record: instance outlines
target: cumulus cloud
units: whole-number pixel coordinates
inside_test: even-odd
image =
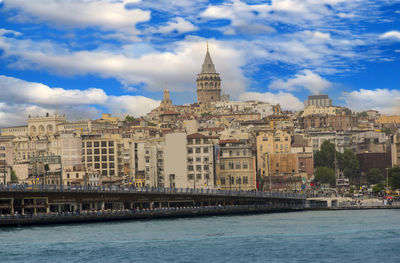
[[[150,20],[150,12],[138,9],[129,9],[125,8],[126,4],[137,2],[140,0],[122,1],[92,0],[81,1],[77,0],[60,1],[56,0],[40,0],[36,1],[14,0],[3,0],[3,10],[17,10],[14,16],[9,19],[18,22],[35,21],[46,22],[49,26],[63,28],[79,28],[96,27],[105,30],[110,30],[121,31],[133,35],[138,33],[135,27],[137,23]]]
[[[124,46],[117,50],[113,48],[84,51],[71,51],[57,44],[47,41],[40,42],[29,40],[24,40],[2,36],[0,40],[0,47],[3,51],[3,57],[13,58],[13,63],[8,66],[20,69],[44,69],[54,74],[63,75],[79,75],[94,74],[106,78],[114,78],[127,85],[138,85],[145,84],[145,88],[152,91],[161,91],[164,87],[165,80],[172,84],[169,89],[173,91],[186,91],[195,92],[195,82],[196,74],[200,72],[206,50],[205,39],[192,37],[174,44],[171,51],[148,50],[143,54],[137,54]],[[246,64],[246,54],[242,51],[237,51],[231,43],[222,41],[209,40],[210,52],[215,65],[223,80],[222,88],[227,92],[234,94],[238,94],[244,90],[246,80],[240,68]]]
[[[164,34],[177,31],[176,32],[180,34],[192,31],[195,31],[199,29],[190,22],[181,17],[178,17],[168,22],[166,26],[162,26],[154,30],[154,32],[162,33]]]
[[[380,35],[379,37],[382,39],[387,39],[400,40],[400,31],[389,31],[385,33]]]
[[[280,91],[278,93],[264,92],[266,93],[256,92],[246,92],[240,95],[239,99],[243,101],[253,100],[264,101],[273,104],[280,104],[283,110],[293,110],[298,111],[303,109],[304,107],[302,102],[296,97],[293,94]]]
[[[289,91],[295,91],[301,89],[306,89],[315,94],[322,91],[327,89],[332,86],[332,83],[318,75],[309,70],[304,70],[299,73],[295,75],[295,77],[287,80],[283,80],[279,79],[272,82],[269,86],[270,89],[281,89]]]
[[[115,96],[107,95],[103,90],[94,88],[83,90],[69,90],[61,88],[52,88],[41,83],[31,82],[12,77],[0,75],[0,127],[18,125],[24,123],[28,115],[43,115],[47,112],[53,112],[58,111],[66,114],[71,119],[98,118],[102,108],[117,116],[123,116],[127,114],[135,116],[143,116],[159,105],[160,101],[155,100],[141,96]]]
[[[344,93],[341,99],[345,101],[347,107],[353,110],[360,111],[372,109],[377,110],[385,114],[394,114],[398,115],[400,112],[400,90],[396,89],[391,90],[389,89],[379,89],[371,90],[361,89],[350,92]]]

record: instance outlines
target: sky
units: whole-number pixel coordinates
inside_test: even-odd
[[[204,1],[200,0],[37,0],[0,0],[0,127],[24,125],[29,115],[43,115],[47,112],[64,114],[71,120],[98,118],[103,112],[122,117],[126,115],[142,116],[159,105],[164,88],[170,89],[173,104],[188,104],[196,101],[196,78],[201,69],[208,43],[211,56],[222,80],[221,89],[234,100],[261,100],[274,104],[279,103],[284,110],[302,111],[304,101],[309,95],[321,93],[330,95],[335,106],[344,106],[356,111],[375,109],[384,114],[400,114],[400,0],[231,0]]]

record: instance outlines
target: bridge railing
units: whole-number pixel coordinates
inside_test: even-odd
[[[190,194],[197,195],[207,195],[230,196],[250,197],[273,198],[300,199],[306,199],[305,195],[295,193],[275,192],[256,191],[232,190],[206,189],[200,188],[201,189],[185,188],[165,188],[147,187],[141,188],[133,187],[111,186],[88,186],[52,185],[39,185],[17,184],[0,184],[0,191],[34,192],[90,192],[113,193],[136,193],[159,194],[174,194],[179,195],[183,194],[186,195]]]
[[[301,209],[305,207],[302,205],[291,205],[284,203],[276,206],[269,204],[259,204],[247,205],[205,206],[198,206],[176,207],[170,207],[147,209],[135,209],[113,210],[82,211],[78,212],[54,212],[46,213],[28,214],[0,215],[0,220],[27,219],[31,218],[34,219],[42,219],[58,217],[80,217],[84,218],[93,217],[120,216],[124,216],[146,214],[162,214],[168,212],[189,212],[193,211],[200,212],[205,212],[219,210],[243,210],[252,209],[256,210],[269,209],[283,209],[287,208],[294,209]]]

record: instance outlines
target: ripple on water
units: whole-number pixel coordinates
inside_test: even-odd
[[[398,262],[398,246],[400,242],[400,226],[398,222],[400,210],[371,210],[367,211],[317,211],[224,217],[211,217],[176,219],[145,221],[113,222],[89,224],[18,228],[8,228],[0,229],[0,262],[163,262],[310,262],[374,262],[379,261]]]

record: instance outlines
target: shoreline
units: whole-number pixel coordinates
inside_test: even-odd
[[[288,212],[313,211],[332,211],[355,210],[367,210],[390,209],[400,209],[400,205],[388,206],[357,206],[335,207],[329,207],[309,208],[305,207],[299,208],[282,208],[260,207],[220,207],[198,208],[167,209],[135,211],[117,211],[109,212],[99,211],[80,213],[67,213],[34,215],[26,215],[6,216],[0,217],[0,227],[17,227],[39,225],[53,225],[66,224],[87,223],[136,220],[152,220],[157,219],[180,218],[214,216],[246,215],[271,213]]]

